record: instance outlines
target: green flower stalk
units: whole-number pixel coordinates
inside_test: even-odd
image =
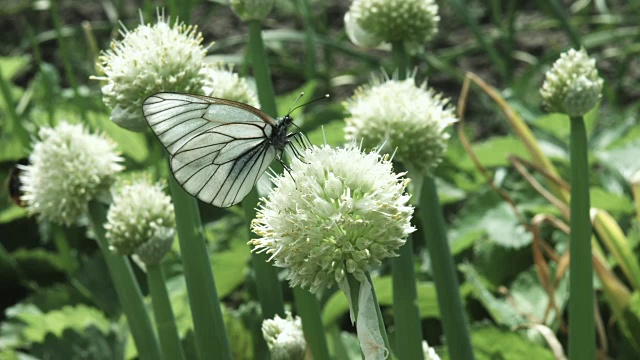
[[[437,33],[437,28],[440,18],[438,14],[438,7],[434,0],[409,0],[399,1],[377,0],[354,0],[345,16],[345,28],[350,40],[357,45],[365,47],[373,47],[383,43],[403,42],[408,49],[419,50]]]
[[[37,214],[41,219],[68,226],[75,224],[81,218],[87,214],[87,205],[94,198],[108,198],[110,186],[114,183],[116,174],[123,170],[122,159],[116,151],[116,144],[102,135],[91,134],[81,125],[62,122],[54,128],[44,127],[38,131],[38,139],[29,158],[30,165],[22,167],[21,177],[23,200],[30,215]]]
[[[113,192],[113,202],[107,214],[106,237],[110,244],[109,248],[114,252],[121,255],[133,255],[146,271],[151,295],[156,324],[164,357],[168,359],[182,360],[184,356],[168,293],[165,285],[166,281],[160,263],[171,247],[175,233],[175,221],[174,210],[170,197],[164,194],[160,184],[152,184],[148,178],[143,177],[130,182],[119,184]]]
[[[363,154],[360,149],[352,144],[343,149],[333,149],[327,146],[308,148],[304,154],[304,162],[294,158],[291,164],[291,173],[272,178],[275,188],[259,207],[257,216],[252,223],[252,230],[261,238],[250,241],[256,252],[267,252],[276,266],[288,269],[287,278],[291,285],[309,289],[312,293],[339,284],[352,304],[352,311],[356,320],[362,348],[365,353],[372,351],[388,352],[385,330],[376,313],[379,309],[368,275],[369,269],[380,265],[383,259],[397,255],[396,251],[405,243],[407,236],[415,230],[409,223],[414,210],[408,203],[409,197],[404,191],[409,181],[394,173],[390,161],[377,153]],[[348,278],[354,281],[358,289],[353,289]],[[381,339],[372,343],[370,338]],[[360,303],[359,311],[353,307]]]
[[[594,60],[589,58],[584,48],[577,51],[572,49],[562,54],[547,74],[541,92],[545,105],[549,111],[561,112],[570,116],[571,126],[570,143],[571,181],[570,204],[570,252],[571,256],[570,267],[569,337],[569,358],[574,359],[592,359],[596,357],[595,344],[595,331],[592,251],[591,244],[592,228],[590,216],[588,146],[586,130],[583,115],[593,108],[601,97],[603,81],[598,75]]]
[[[219,64],[202,69],[201,74],[204,78],[204,85],[203,89],[204,95],[235,101],[247,104],[260,109],[260,105],[255,91],[248,83],[245,79],[240,77],[232,71],[232,67]]]
[[[112,42],[111,49],[106,51],[100,56],[98,66],[105,75],[94,78],[107,82],[102,88],[103,100],[108,107],[112,109],[111,120],[123,128],[133,131],[142,131],[148,127],[141,110],[143,101],[149,96],[160,91],[175,91],[196,94],[203,94],[204,77],[200,75],[207,49],[202,46],[203,37],[195,26],[188,26],[183,23],[175,22],[172,26],[163,14],[158,14],[157,24],[146,24],[141,20],[141,25],[129,32],[125,27],[121,32],[124,39]]]
[[[277,315],[272,319],[268,319],[264,320],[261,327],[264,338],[270,351],[272,360],[304,360],[306,355],[306,341],[302,329],[302,325],[300,317],[292,317],[291,313],[287,312],[285,318],[282,318]]]

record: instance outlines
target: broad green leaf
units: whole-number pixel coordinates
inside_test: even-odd
[[[595,155],[601,163],[604,166],[616,171],[624,177],[627,181],[631,181],[634,174],[640,170],[640,161],[638,161],[638,154],[640,154],[640,140],[627,143],[623,146],[595,152]]]
[[[529,321],[521,315],[510,305],[506,301],[496,298],[487,288],[482,282],[478,273],[470,264],[463,264],[458,267],[465,275],[466,281],[473,286],[475,296],[483,305],[487,310],[495,322],[506,327],[513,327],[525,324]]]
[[[57,253],[49,252],[42,248],[36,248],[30,249],[20,248],[11,254],[14,259],[24,271],[29,278],[36,280],[41,279],[45,279],[50,281],[52,277],[58,276],[57,272],[62,273],[65,271],[65,260]]]
[[[439,318],[439,312],[434,284],[430,282],[418,282],[417,286],[418,298],[418,305],[421,318]],[[329,298],[324,307],[322,318],[325,326],[332,324],[341,316],[349,311],[349,306],[346,297],[342,291],[338,291]],[[391,277],[387,276],[373,279],[373,283],[380,306],[392,305],[393,299],[392,282]]]
[[[473,144],[472,148],[478,158],[483,166],[489,168],[509,165],[508,156],[511,154],[519,156],[528,159],[529,155],[524,146],[515,136],[495,136],[483,142]],[[474,169],[475,167],[472,161],[469,157],[464,157],[459,164],[459,166],[464,169]]]
[[[24,55],[22,56],[0,57],[0,69],[2,69],[2,75],[7,81],[11,81],[11,79],[27,70],[30,60],[29,56]]]
[[[570,133],[570,129],[571,123],[568,115],[557,113],[550,113],[536,119],[534,123],[536,127],[545,131],[560,140],[567,141],[567,143]],[[590,136],[598,119],[599,105],[598,105],[585,114],[584,119],[587,132],[587,136]]]
[[[148,144],[143,133],[134,132],[123,129],[114,123],[104,114],[96,114],[94,117],[98,123],[100,128],[104,130],[107,135],[118,144],[118,150],[120,151],[126,156],[138,163],[142,163],[149,155]]]
[[[300,87],[294,90],[282,95],[276,97],[276,101],[278,113],[279,117],[285,116],[300,94],[304,92],[304,96],[297,101],[296,106],[303,104],[314,99],[313,97],[318,95],[314,94],[315,90],[317,87],[317,82],[312,80],[307,82]],[[294,119],[296,118],[295,114],[291,114]],[[302,108],[297,111],[304,111],[304,109]]]
[[[66,306],[60,309],[47,312],[43,312],[34,305],[28,304],[18,304],[6,310],[6,314],[9,324],[13,325],[6,328],[4,323],[0,331],[0,338],[5,339],[11,337],[14,342],[9,345],[16,346],[25,346],[30,344],[43,342],[49,333],[57,337],[61,337],[66,329],[71,329],[82,332],[90,326],[94,327],[103,334],[108,334],[112,328],[111,322],[106,318],[102,312],[95,308],[80,304],[75,306]]]
[[[67,329],[59,336],[48,334],[42,343],[35,344],[29,352],[44,359],[86,360],[84,359],[101,360],[124,359],[122,337],[114,331],[106,335],[94,326],[89,326],[82,330],[72,329]]]
[[[344,144],[344,120],[334,120],[320,127],[315,129],[307,134],[311,143],[319,146],[326,143],[330,146],[335,147]]]
[[[0,224],[9,222],[26,217],[27,213],[25,209],[21,207],[14,205],[10,205],[9,207],[4,209],[0,210]]]
[[[218,295],[221,299],[226,297],[235,289],[244,282],[245,276],[245,270],[250,254],[250,249],[248,245],[241,241],[233,241],[228,250],[220,252],[213,253],[211,257],[212,263],[212,269],[215,276],[216,284]]]
[[[537,323],[541,323],[544,317],[548,302],[549,297],[544,289],[536,272],[532,266],[529,270],[520,273],[513,282],[510,287],[509,293],[515,307],[519,313],[524,314],[530,319]],[[568,299],[568,276],[564,276],[560,281],[558,288],[555,292],[555,303],[561,315]],[[550,311],[548,315],[546,325],[551,326],[557,318],[558,314],[554,311]]]
[[[519,360],[523,359],[550,360],[555,360],[552,352],[545,347],[529,341],[518,332],[508,329],[502,329],[489,325],[482,325],[471,330],[471,340],[476,360]],[[443,360],[449,359],[445,349],[438,349],[438,352]]]
[[[512,209],[507,203],[502,203],[486,212],[480,224],[485,230],[490,239],[499,245],[508,248],[518,249],[530,244],[532,240],[532,234],[525,229],[523,225],[519,223],[517,218]]]
[[[628,215],[632,215],[635,210],[634,205],[630,198],[620,195],[608,192],[599,187],[592,187],[590,190],[590,196],[591,206],[597,208],[604,210],[608,212]]]

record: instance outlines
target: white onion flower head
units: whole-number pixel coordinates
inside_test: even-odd
[[[117,152],[115,143],[101,134],[91,134],[81,125],[62,122],[54,128],[44,127],[38,130],[38,139],[29,158],[30,165],[24,166],[20,178],[23,194],[22,198],[30,214],[38,214],[42,219],[55,223],[69,226],[77,222],[86,212],[89,201],[107,195],[109,188],[115,180],[115,175],[123,169],[121,163],[122,159]]]
[[[359,46],[368,47],[381,42],[395,42],[402,41],[411,48],[417,47],[421,49],[437,32],[437,28],[440,18],[438,14],[438,7],[434,0],[354,0],[345,16],[345,23],[346,31],[352,41]]]
[[[260,21],[264,20],[271,11],[273,7],[275,0],[230,0],[229,3],[233,11],[238,17],[244,21],[249,21],[256,20]]]
[[[600,99],[602,95],[603,81],[599,76],[594,59],[589,58],[585,48],[579,50],[571,49],[567,52],[561,54],[559,59],[554,63],[552,69],[546,73],[545,80],[540,91],[546,109],[550,112],[563,113],[573,117],[582,116],[592,109]]]
[[[436,92],[424,83],[417,87],[413,78],[402,80],[375,81],[370,85],[366,85],[357,89],[353,96],[344,103],[346,109],[350,116],[346,118],[345,136],[347,141],[361,142],[364,148],[382,147],[381,153],[395,153],[394,160],[401,162],[409,171],[409,175],[430,175],[442,160],[450,135],[447,131],[449,126],[457,121],[453,106],[449,106],[449,100]]]
[[[95,78],[107,82],[102,88],[103,100],[112,110],[111,119],[121,127],[134,131],[144,130],[147,126],[142,113],[141,105],[148,96],[161,91],[172,91],[197,94],[202,94],[203,80],[199,74],[204,64],[206,50],[202,45],[203,38],[196,26],[188,26],[175,20],[172,26],[169,20],[159,13],[157,23],[152,25],[143,23],[130,32],[125,27],[121,32],[123,40],[111,42],[111,48],[100,56],[98,64],[105,76]]]
[[[291,164],[291,174],[284,174],[273,179],[275,187],[259,209],[256,218],[252,222],[252,230],[261,238],[250,241],[254,247],[253,251],[269,253],[276,266],[288,268],[287,278],[292,287],[300,285],[314,293],[324,287],[329,287],[342,281],[348,272],[361,282],[365,280],[365,273],[370,267],[379,266],[384,258],[397,256],[396,250],[405,243],[408,234],[416,230],[409,224],[414,208],[408,204],[410,196],[404,192],[409,180],[393,172],[391,161],[375,152],[363,153],[356,145],[350,144],[346,148],[312,147],[303,152],[304,162],[294,158]]]
[[[440,358],[435,351],[433,347],[430,347],[427,341],[423,340],[422,343],[423,356],[424,360],[440,360]]]
[[[306,351],[306,343],[302,329],[301,318],[297,316],[293,318],[290,312],[286,312],[286,318],[281,318],[277,315],[272,319],[267,319],[262,322],[262,332],[265,340],[271,353],[272,360],[301,360],[305,359]]]
[[[230,67],[226,67],[222,65],[218,64],[217,65],[206,67],[201,70],[201,74],[204,79],[204,88],[203,86],[204,95],[214,97],[235,101],[247,104],[260,109],[260,105],[255,91],[244,78],[239,77],[237,73],[234,73]]]
[[[158,264],[170,249],[174,238],[175,221],[174,208],[170,197],[164,193],[162,185],[158,183],[154,184],[145,176],[132,181],[124,182],[114,187],[113,196],[113,201],[109,209],[105,226],[107,239],[113,252],[122,255],[137,255],[145,265]]]

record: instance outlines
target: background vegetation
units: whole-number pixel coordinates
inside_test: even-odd
[[[640,284],[638,260],[640,191],[633,197],[632,177],[640,170],[640,127],[638,123],[640,11],[639,1],[453,1],[439,2],[441,22],[434,42],[410,60],[419,78],[455,101],[463,98],[466,110],[458,132],[453,131],[446,156],[436,173],[465,306],[472,328],[472,342],[478,359],[559,358],[567,338],[567,234],[563,230],[563,208],[540,189],[562,188],[568,179],[568,117],[543,112],[538,91],[545,72],[563,50],[583,45],[596,60],[605,88],[601,105],[586,116],[590,153],[591,206],[600,210],[596,226],[596,318],[599,354],[603,358],[632,359],[640,357]],[[246,27],[225,4],[209,1],[124,2],[117,1],[3,1],[0,7],[0,171],[3,189],[0,193],[0,358],[44,358],[47,352],[57,359],[113,359],[136,356],[104,261],[85,226],[65,228],[32,219],[9,198],[8,179],[16,163],[30,154],[29,141],[39,127],[55,124],[63,119],[103,131],[118,143],[128,170],[150,170],[159,178],[167,178],[160,151],[149,134],[127,132],[109,121],[109,111],[102,102],[99,83],[88,78],[97,74],[96,59],[123,25],[132,30],[139,22],[138,8],[147,23],[155,20],[155,6],[164,6],[168,13],[200,27],[206,42],[216,42],[209,48],[209,60],[231,63],[240,74],[251,77],[245,62]],[[314,144],[342,145],[345,113],[341,104],[357,86],[381,75],[383,69],[393,70],[389,51],[358,49],[347,40],[342,20],[349,3],[342,1],[312,1],[312,16],[304,16],[300,2],[280,0],[262,26],[280,114],[284,114],[298,93],[331,94],[331,100],[314,104],[296,116]],[[234,359],[254,358],[260,323],[247,236],[241,207],[218,209],[201,203],[200,208]],[[335,288],[322,296],[322,315],[330,346],[335,357],[359,356],[346,298]],[[414,241],[420,314],[425,339],[445,357],[435,291],[423,242]],[[178,243],[162,265],[169,279],[167,284],[187,358],[195,358],[194,342]],[[373,279],[385,319],[391,319],[392,289],[389,264],[384,264]],[[518,129],[529,127],[538,145],[557,169],[557,176],[550,176],[529,161],[536,161]],[[466,73],[472,72],[492,88],[472,86],[468,94],[460,96]],[[281,283],[286,303],[293,304],[292,289]],[[148,291],[143,273],[135,269],[144,292]],[[465,149],[465,140],[481,165],[481,169]],[[316,32],[309,47],[308,30]],[[393,325],[388,331],[393,345]]]

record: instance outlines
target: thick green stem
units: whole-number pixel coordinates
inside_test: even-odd
[[[592,228],[590,219],[589,180],[589,174],[587,140],[585,125],[582,117],[572,117],[571,122],[570,149],[571,172],[570,223],[570,252],[571,256],[570,267],[569,338],[569,359],[595,359],[595,338],[593,273],[591,240]]]
[[[313,18],[310,0],[299,0],[300,4],[299,3],[305,25],[305,75],[307,80],[315,79],[316,75],[316,69],[315,32],[313,24]]]
[[[410,236],[404,245],[398,250],[399,256],[392,259],[393,309],[395,329],[395,347],[397,355],[399,359],[423,359],[422,342],[423,336],[418,304],[414,263],[412,238]]]
[[[325,336],[324,328],[322,322],[320,305],[315,295],[304,289],[297,287],[294,288],[294,293],[295,303],[298,314],[302,320],[302,325],[304,334],[314,359],[329,359],[330,357]]]
[[[251,62],[253,68],[253,72],[256,82],[258,96],[261,106],[261,110],[273,117],[277,117],[277,109],[274,91],[269,68],[265,49],[261,31],[261,25],[260,21],[254,20],[247,23],[249,31],[249,50]]]
[[[218,359],[231,359],[231,354],[224,325],[219,298],[217,292],[203,232],[197,200],[184,191],[176,181],[173,176],[169,176],[170,189],[175,210],[177,233],[178,233],[186,283],[194,328],[197,349],[201,359],[206,359],[214,357]]]
[[[407,56],[405,47],[403,42],[392,42],[392,54],[397,73],[398,80],[405,80],[407,75],[408,62],[408,58]]]
[[[123,311],[127,319],[140,358],[153,360],[162,359],[158,341],[149,316],[144,305],[142,293],[135,279],[133,271],[127,258],[122,256],[116,255],[109,250],[105,234],[104,224],[106,220],[107,209],[105,205],[93,200],[89,205],[89,215],[92,227],[103,255],[121,305]]]
[[[396,353],[400,359],[423,359],[422,342],[422,329],[418,305],[415,271],[414,267],[412,237],[398,250],[399,256],[392,259],[393,303],[394,322],[396,331]],[[407,75],[408,59],[403,42],[393,42],[392,47],[393,57],[397,72],[398,80],[405,80]]]
[[[165,360],[166,359],[184,360],[185,359],[169,296],[165,283],[165,276],[162,267],[158,264],[153,265],[147,265],[147,276],[154,314],[156,327]]]
[[[261,106],[261,110],[273,117],[277,116],[277,110],[274,92],[261,31],[261,24],[259,20],[248,21],[249,33],[249,53],[257,88],[258,96]],[[254,268],[257,291],[264,319],[272,318],[277,314],[284,317],[284,304],[282,292],[275,267],[267,263],[268,255],[252,253],[252,263]],[[255,187],[244,199],[242,205],[245,213],[245,217],[248,224],[255,218],[258,196]],[[254,236],[250,231],[250,237]]]
[[[426,245],[429,252],[434,280],[436,287],[438,304],[450,359],[455,360],[469,360],[474,358],[465,314],[459,290],[459,284],[456,274],[454,264],[446,234],[445,224],[433,176],[425,176],[420,198],[419,218],[423,227]]]
[[[264,253],[259,254],[252,252],[252,265],[254,269],[257,294],[261,306],[262,314],[264,319],[272,319],[276,314],[282,317],[285,315],[283,295],[278,277],[276,268],[271,263],[267,262],[269,256]],[[242,203],[247,223],[250,223],[255,218],[256,212],[255,208],[258,201],[257,191],[254,188],[245,198]],[[250,230],[250,238],[255,236]]]

